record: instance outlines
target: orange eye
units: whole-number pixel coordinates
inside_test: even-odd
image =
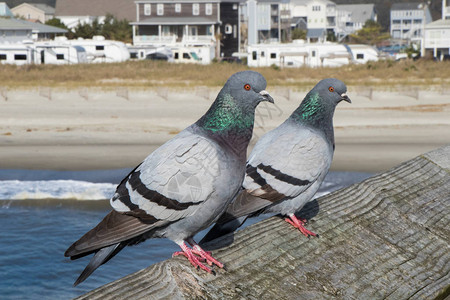
[[[245,84],[244,87],[245,90],[249,91],[251,88],[252,87],[248,84]]]
[[[334,92],[334,87],[331,86],[327,89],[331,92]]]

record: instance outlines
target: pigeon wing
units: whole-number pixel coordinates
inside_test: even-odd
[[[244,189],[229,206],[226,211],[227,215],[238,217],[250,214],[285,199],[291,199],[296,197],[311,186],[320,176],[323,172],[327,172],[332,158],[332,153],[326,139],[314,131],[307,128],[290,128],[284,124],[266,135],[257,143],[248,160],[246,174],[243,184]],[[280,155],[281,148],[284,155]]]
[[[89,253],[101,248],[146,234],[150,231],[167,225],[194,213],[210,196],[214,189],[213,178],[218,173],[217,160],[223,154],[216,144],[202,136],[191,134],[186,134],[182,132],[179,136],[171,140],[159,148],[149,156],[121,182],[111,200],[111,204],[114,210],[109,214],[94,228],[87,233],[70,247],[66,252],[66,256],[75,256],[85,253]]]

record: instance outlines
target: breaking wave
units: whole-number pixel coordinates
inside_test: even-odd
[[[5,200],[56,199],[81,200],[103,200],[111,198],[115,191],[117,185],[110,183],[94,183],[85,181],[71,180],[49,180],[31,181],[9,180],[0,181],[0,199]]]

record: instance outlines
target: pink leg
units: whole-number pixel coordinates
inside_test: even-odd
[[[204,265],[202,262],[206,261],[210,267],[215,263],[218,267],[223,268],[223,264],[218,261],[211,256],[210,252],[205,251],[197,244],[191,239],[186,241],[193,247],[192,249],[187,246],[185,241],[178,245],[181,247],[182,251],[175,252],[172,256],[182,255],[186,257],[191,263],[194,267],[203,269],[209,273],[215,273],[212,269]]]
[[[299,219],[293,214],[294,215],[289,215],[289,217],[284,220],[296,228],[300,230],[302,234],[303,234],[307,237],[313,236],[315,237],[319,237],[319,235],[310,231],[303,226],[306,224],[306,220]]]

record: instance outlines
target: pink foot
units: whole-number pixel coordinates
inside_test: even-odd
[[[193,247],[192,249],[187,246],[184,242],[180,244],[182,251],[178,251],[173,254],[172,257],[176,256],[181,255],[185,256],[195,268],[199,268],[205,270],[206,272],[215,274],[215,272],[210,268],[201,263],[206,261],[209,266],[215,264],[219,267],[223,269],[224,265],[211,256],[211,253],[203,250],[201,247],[193,241],[188,241]]]
[[[319,235],[305,228],[304,225],[306,224],[306,220],[300,219],[299,219],[294,215],[292,215],[287,218],[284,220],[293,226],[301,231],[301,233],[307,237],[313,236],[315,237],[319,237]]]

